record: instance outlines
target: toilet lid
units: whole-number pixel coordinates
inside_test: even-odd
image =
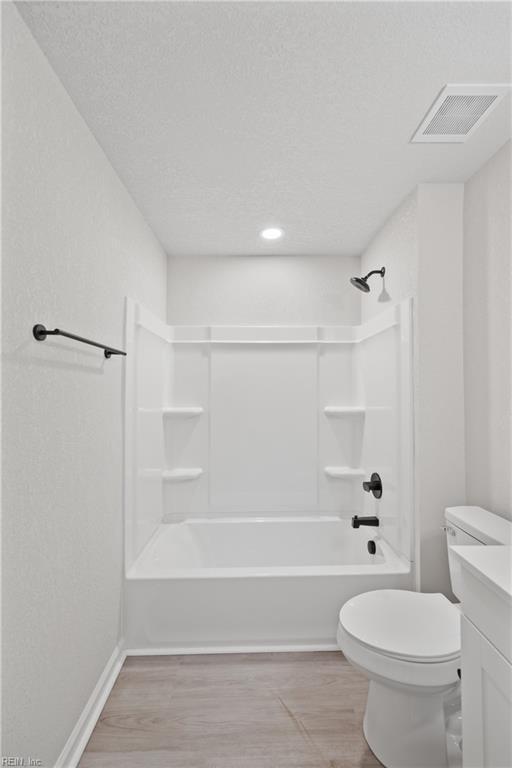
[[[354,638],[377,652],[406,660],[423,662],[447,660],[460,654],[460,613],[457,607],[451,603],[441,594],[429,594],[400,590],[378,590],[361,594],[346,602],[340,612],[340,625]]]

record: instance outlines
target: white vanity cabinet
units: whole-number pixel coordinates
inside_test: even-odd
[[[501,654],[496,648],[466,617],[462,618],[462,671],[463,763],[464,768],[509,768],[512,764],[512,663]]]
[[[461,565],[461,592],[458,596],[462,603],[462,704],[463,768],[512,768],[512,547],[506,546],[468,547],[453,547],[454,553]]]

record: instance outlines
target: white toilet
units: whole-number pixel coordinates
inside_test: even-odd
[[[365,738],[376,757],[388,768],[442,768],[461,764],[460,741],[460,615],[458,607],[441,594],[429,594],[400,590],[377,590],[359,595],[345,603],[340,612],[337,637],[339,646],[348,660],[369,678],[370,682],[363,727]],[[451,545],[511,544],[512,523],[478,507],[453,507],[445,509],[446,533],[452,590],[458,596],[459,574],[455,560],[450,555]]]

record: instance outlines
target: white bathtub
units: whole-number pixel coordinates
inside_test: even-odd
[[[126,595],[126,643],[133,652],[187,652],[334,648],[339,609],[344,602],[358,593],[377,588],[412,588],[410,563],[399,557],[373,528],[352,529],[349,521],[336,518],[236,518],[209,520],[192,520],[177,524],[161,525],[127,574]],[[368,554],[367,541],[374,539],[378,548],[375,555]]]

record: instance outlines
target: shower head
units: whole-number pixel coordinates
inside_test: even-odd
[[[365,277],[351,277],[350,282],[353,286],[366,293],[370,292],[370,287],[367,281],[370,276],[374,274],[378,274],[384,277],[385,273],[385,267],[383,267],[379,270],[373,270],[368,273]]]
[[[365,278],[357,277],[351,277],[350,280],[351,284],[360,290],[364,292],[369,292],[370,288]]]

